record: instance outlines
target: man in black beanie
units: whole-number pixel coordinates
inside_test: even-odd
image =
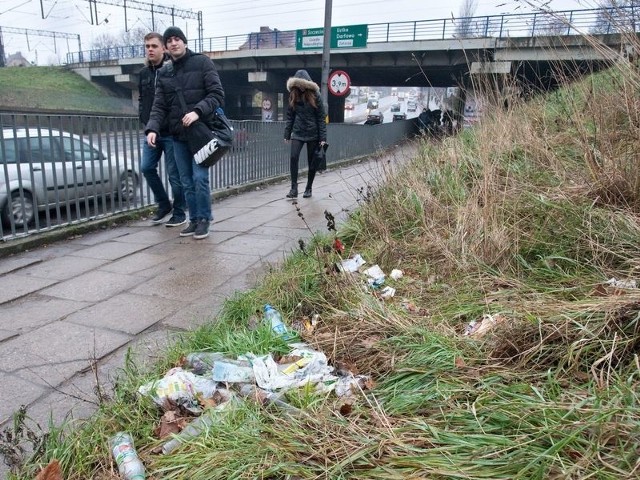
[[[159,70],[154,103],[145,132],[148,144],[153,147],[158,139],[161,125],[167,119],[169,131],[174,140],[174,153],[189,211],[189,225],[179,233],[181,237],[192,236],[196,239],[206,238],[209,234],[209,226],[212,219],[211,208],[211,196],[208,168],[196,163],[189,149],[185,133],[186,129],[198,121],[211,125],[216,108],[224,108],[224,93],[217,70],[209,57],[195,53],[188,49],[186,35],[177,27],[173,26],[166,29],[163,35],[163,42],[173,62]],[[183,101],[186,108],[182,107]]]
[[[166,29],[163,35],[163,41],[166,47],[167,42],[169,38],[173,36],[178,38],[182,40],[185,45],[188,43],[186,37],[180,28],[173,26],[171,26]]]

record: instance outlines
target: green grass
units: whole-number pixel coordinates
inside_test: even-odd
[[[77,111],[89,113],[135,114],[137,108],[130,99],[119,97],[107,91],[88,81],[78,74],[62,67],[34,67],[14,67],[0,68],[0,107],[4,109],[19,109],[61,111]]]

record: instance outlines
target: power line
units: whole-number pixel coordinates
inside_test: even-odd
[[[127,8],[138,10],[147,11],[151,13],[152,30],[155,30],[155,13],[171,16],[172,24],[175,24],[175,16],[184,19],[196,19],[198,22],[198,37],[200,45],[202,47],[203,36],[202,11],[195,12],[192,10],[186,10],[163,6],[136,0],[89,0],[89,4],[93,1],[96,20],[96,24],[98,24],[97,17],[97,3],[113,6],[123,7],[124,11],[125,31],[128,31],[127,18]]]
[[[81,51],[81,42],[79,34],[70,34],[62,32],[59,32],[44,30],[26,29],[0,26],[0,39],[3,33],[24,34],[26,38],[28,50],[32,50],[29,44],[29,35],[44,37],[53,37],[54,41],[54,52],[57,53],[57,47],[56,40],[57,38],[66,39],[77,39],[79,51]]]
[[[58,38],[75,39],[79,38],[79,34],[67,34],[69,33],[51,31],[43,30],[25,29],[12,27],[0,26],[0,31],[8,33],[23,34],[27,34],[49,37]]]

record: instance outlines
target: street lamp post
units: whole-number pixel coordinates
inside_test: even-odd
[[[330,49],[331,27],[332,0],[325,0],[325,14],[323,40],[322,62],[321,85],[321,99],[325,107],[325,109],[328,113],[328,79],[330,67]]]

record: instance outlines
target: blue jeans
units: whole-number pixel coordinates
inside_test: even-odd
[[[186,205],[184,191],[181,181],[174,154],[174,145],[172,137],[157,137],[157,145],[155,148],[148,145],[145,138],[142,139],[142,157],[141,170],[161,210],[171,210],[172,205],[158,172],[158,167],[163,151],[165,158],[165,164],[173,197],[173,215],[179,219],[186,219],[185,209]]]
[[[196,164],[192,154],[190,152],[187,143],[177,140],[174,136],[174,154],[189,211],[189,218],[190,222],[196,222],[200,220],[212,221],[211,206],[211,194],[209,178],[209,169]]]

